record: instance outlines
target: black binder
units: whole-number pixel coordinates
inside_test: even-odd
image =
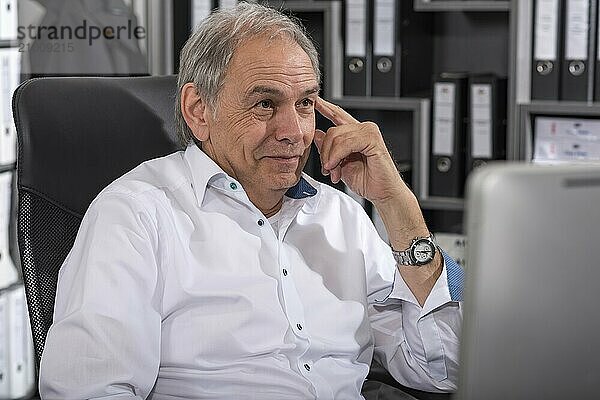
[[[366,0],[345,0],[343,13],[344,17],[344,49],[343,84],[343,94],[349,96],[366,96],[370,94],[370,82],[367,81],[370,77],[370,53],[368,37],[369,29],[369,16],[367,2]]]
[[[561,67],[561,100],[576,101],[593,101],[593,77],[591,65],[594,58],[594,38],[596,15],[591,11],[597,7],[593,4],[598,0],[566,0],[563,15],[563,25],[562,29],[563,35],[564,54]]]
[[[400,33],[398,27],[400,13],[397,0],[374,0],[372,9],[370,13],[372,17],[371,25],[372,29],[372,65],[371,69],[372,73],[372,96],[388,96],[393,97],[400,96]]]
[[[433,13],[415,12],[411,1],[395,0],[374,0],[371,14],[372,61],[371,96],[420,96],[427,95],[431,90],[430,85],[433,68]],[[388,32],[387,38],[377,34],[383,32]],[[387,45],[382,51],[381,47],[382,41]]]
[[[507,79],[498,77],[494,74],[478,74],[469,76],[469,113],[468,133],[466,140],[466,175],[475,168],[485,165],[488,161],[493,160],[505,159],[506,155],[507,88]]]
[[[429,196],[461,197],[464,191],[464,179],[465,175],[464,158],[466,127],[467,91],[468,75],[464,73],[443,73],[434,79],[433,85],[430,164],[429,171]]]
[[[535,0],[534,5],[533,27],[532,34],[533,38],[532,55],[531,88],[531,100],[558,100],[560,97],[560,65],[562,58],[563,49],[562,42],[562,25],[561,21],[563,12],[563,0]]]

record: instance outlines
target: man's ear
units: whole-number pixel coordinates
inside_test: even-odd
[[[205,141],[209,139],[208,118],[209,109],[205,101],[198,94],[194,83],[186,83],[181,90],[181,108],[184,120],[196,138],[201,141]]]

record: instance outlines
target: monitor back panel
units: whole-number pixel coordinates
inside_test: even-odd
[[[467,275],[463,330],[461,344],[461,372],[457,399],[551,399],[600,398],[600,166],[540,166],[518,164],[506,166],[490,166],[480,171],[469,181],[466,223],[469,245],[468,253],[469,270]]]

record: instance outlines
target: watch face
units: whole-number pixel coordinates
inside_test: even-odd
[[[428,263],[434,258],[435,251],[434,247],[430,241],[426,239],[421,239],[416,241],[412,247],[412,255],[414,260],[416,261],[417,265],[420,265]]]

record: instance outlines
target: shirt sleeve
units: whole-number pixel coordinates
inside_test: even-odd
[[[434,392],[445,392],[457,390],[459,339],[462,317],[462,309],[461,305],[463,272],[460,266],[443,251],[444,263],[443,271],[436,282],[423,307],[421,307],[399,273],[389,245],[381,240],[374,229],[367,224],[365,240],[368,287],[369,315],[374,338],[374,356],[400,384],[420,390]]]
[[[40,366],[39,388],[42,399],[143,399],[150,393],[157,377],[160,357],[160,284],[159,273],[160,255],[157,224],[146,209],[131,196],[112,193],[104,194],[94,201],[84,217],[73,247],[60,270],[55,304],[53,324],[49,330]]]

